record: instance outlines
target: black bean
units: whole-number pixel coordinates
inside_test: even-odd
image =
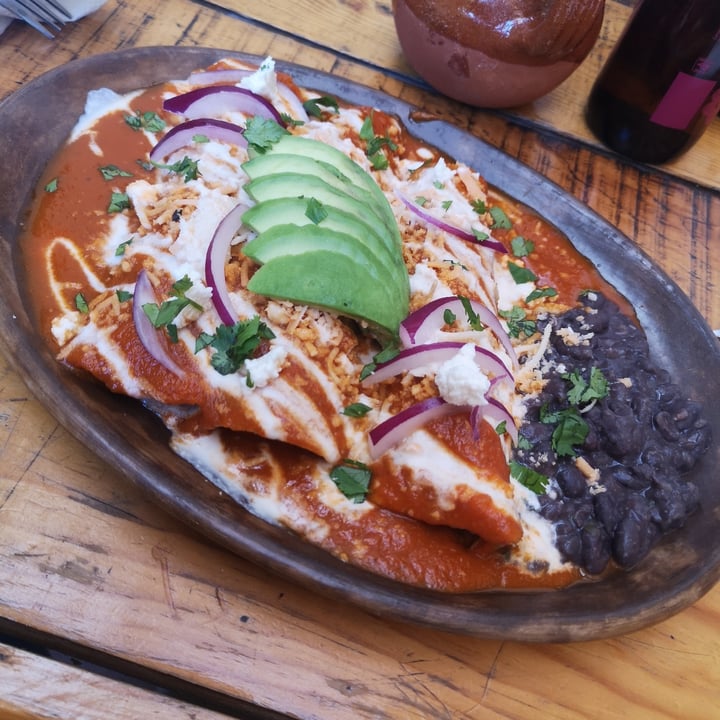
[[[617,525],[612,544],[613,557],[620,567],[627,568],[634,566],[643,559],[659,535],[659,531],[652,521],[652,511],[650,506],[641,496],[637,496]]]
[[[571,498],[578,498],[584,495],[587,489],[587,485],[585,477],[575,465],[563,465],[557,470],[556,478],[564,496]]]
[[[698,486],[681,478],[709,448],[712,439],[709,424],[703,419],[701,404],[688,399],[666,371],[655,367],[644,334],[631,320],[621,314],[617,306],[599,293],[591,293],[581,298],[581,306],[560,316],[539,321],[541,328],[551,321],[553,328],[566,327],[589,338],[581,344],[565,343],[560,335],[553,333],[546,357],[557,370],[547,373],[545,390],[528,403],[522,435],[532,443],[532,450],[516,451],[524,462],[555,479],[553,495],[541,496],[540,513],[555,525],[557,547],[567,561],[577,563],[592,575],[602,572],[611,558],[618,567],[633,567],[648,553],[663,533],[681,527],[699,506],[700,494]],[[588,434],[578,452],[600,476],[599,484],[588,482],[577,466],[575,457],[556,457],[552,445],[553,425],[540,423],[539,416],[542,405],[558,411],[570,406],[566,375],[575,372],[587,378],[592,367],[600,368],[609,383],[610,395],[581,410]]]
[[[582,553],[583,565],[589,574],[600,574],[605,570],[611,557],[610,542],[609,536],[601,525],[595,522],[589,522],[583,528],[581,533],[582,541]]]
[[[671,413],[666,410],[662,410],[656,414],[654,418],[655,425],[663,438],[671,442],[679,440],[680,432]]]

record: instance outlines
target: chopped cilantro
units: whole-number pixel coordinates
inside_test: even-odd
[[[397,345],[391,342],[374,356],[372,361],[364,366],[361,371],[360,378],[361,381],[370,376],[375,370],[378,364],[381,364],[390,360],[397,356],[400,351]]]
[[[549,410],[546,406],[542,406],[540,413],[540,421],[544,424],[555,425],[551,439],[552,446],[557,455],[572,457],[576,455],[575,447],[583,444],[589,431],[588,426],[576,408],[572,407],[556,411]]]
[[[322,203],[315,198],[312,197],[307,200],[307,205],[305,215],[316,225],[320,223],[328,217],[328,212]]]
[[[483,242],[489,239],[490,235],[488,233],[472,227],[472,232],[474,236],[479,242]]]
[[[453,200],[446,200],[441,203],[441,206],[446,213],[449,210],[452,205]]]
[[[363,403],[358,402],[349,405],[343,409],[342,414],[347,416],[356,418],[363,417],[369,412],[373,409]]]
[[[506,320],[508,327],[508,334],[514,338],[518,338],[522,335],[529,337],[533,335],[537,330],[535,321],[527,319],[527,314],[525,310],[518,306],[514,306],[510,311],[500,310],[497,312],[502,318]]]
[[[595,400],[601,399],[607,396],[609,389],[608,382],[601,370],[596,367],[592,367],[590,371],[589,381],[585,380],[577,370],[572,372],[561,377],[571,383],[571,387],[567,394],[568,400],[572,405],[580,406]]]
[[[490,208],[489,212],[493,220],[492,228],[496,229],[512,229],[512,224],[507,215],[502,208],[496,206]]]
[[[476,331],[482,331],[485,327],[481,321],[478,314],[473,309],[469,299],[463,296],[459,296],[459,299],[466,313],[468,322],[471,328]]]
[[[443,314],[443,320],[446,325],[453,325],[456,320],[456,316],[450,309],[446,309]]]
[[[518,235],[512,239],[510,244],[512,252],[515,257],[525,257],[533,252],[535,248],[534,242]]]
[[[252,116],[247,122],[244,134],[249,146],[257,152],[262,154],[271,147],[284,135],[289,134],[287,130],[273,120],[262,118],[258,116]]]
[[[198,310],[202,310],[202,306],[186,296],[186,292],[192,287],[192,282],[186,274],[182,279],[174,283],[170,292],[171,298],[158,305],[157,303],[147,303],[143,305],[143,310],[155,328],[166,328],[172,342],[177,342],[177,329],[173,322],[185,307],[191,306]]]
[[[180,161],[172,164],[163,164],[152,161],[153,166],[158,168],[167,170],[178,175],[182,175],[185,182],[197,179],[200,174],[198,167],[198,161],[192,159],[185,155]]]
[[[49,193],[53,193],[57,191],[59,183],[59,179],[56,177],[51,180],[45,185],[45,191]]]
[[[387,135],[383,136],[377,135],[374,133],[372,114],[370,114],[364,120],[359,133],[360,138],[366,142],[366,154],[370,161],[373,169],[380,170],[385,169],[388,164],[388,159],[382,148],[387,148],[392,151],[397,150],[398,146]]]
[[[246,360],[251,358],[264,339],[270,340],[276,336],[257,315],[247,320],[241,320],[232,325],[220,325],[214,335],[203,333],[197,339],[195,348],[196,352],[206,347],[212,347],[215,351],[211,359],[211,364],[216,371],[223,375],[228,375],[238,371]]]
[[[85,314],[89,313],[89,307],[87,301],[82,293],[78,293],[75,297],[75,305],[77,310],[81,313]]]
[[[523,435],[519,433],[518,440],[516,446],[519,450],[530,450],[533,446],[529,439]]]
[[[519,483],[539,495],[544,493],[547,488],[549,480],[547,477],[524,465],[516,461],[510,461],[510,470],[512,477],[516,479]]]
[[[115,253],[116,258],[124,255],[127,249],[133,242],[133,238],[131,238],[119,244],[116,248]]]
[[[160,132],[166,127],[166,123],[157,113],[149,111],[145,112],[138,111],[133,115],[126,115],[124,119],[127,125],[134,130],[147,130],[150,132]]]
[[[538,288],[534,290],[526,297],[525,301],[529,303],[535,300],[545,297],[554,297],[558,295],[557,291],[553,288],[549,287],[544,287],[542,288]]]
[[[350,500],[355,503],[362,503],[365,499],[367,495],[371,478],[371,472],[370,468],[362,463],[347,459],[339,465],[333,468],[330,472],[330,477],[335,483],[340,491]]]
[[[196,134],[192,136],[192,141],[195,143],[201,144],[208,143],[210,140],[208,136],[203,134]]]
[[[338,102],[334,97],[328,96],[321,96],[319,97],[311,98],[303,102],[303,106],[308,115],[312,117],[321,118],[324,107],[327,111],[338,112],[339,108]]]
[[[117,192],[112,192],[110,201],[107,210],[108,213],[116,213],[124,210],[130,208],[131,204],[127,193]]]
[[[417,196],[415,199],[415,203],[421,207],[423,207],[426,205],[428,201],[426,197],[422,196]]]
[[[508,270],[516,283],[520,284],[537,280],[537,276],[529,269],[511,262],[508,262]]]
[[[133,177],[132,173],[123,170],[119,168],[115,165],[110,164],[105,166],[100,167],[99,170],[104,180],[110,180],[119,177]]]
[[[119,302],[125,302],[133,298],[133,294],[128,291],[119,289],[115,292]]]
[[[485,201],[481,199],[476,199],[471,202],[472,209],[478,214],[483,216],[487,211],[487,207]]]

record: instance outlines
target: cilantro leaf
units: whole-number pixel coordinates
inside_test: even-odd
[[[605,398],[608,393],[608,382],[601,370],[595,367],[592,367],[590,373],[589,383],[577,371],[561,376],[571,383],[571,387],[567,394],[568,400],[572,405],[580,406],[595,400]]]
[[[260,154],[264,154],[269,149],[283,136],[289,134],[287,130],[273,120],[263,118],[254,116],[248,119],[244,133],[244,136],[250,147]]]
[[[303,106],[308,115],[312,117],[321,118],[322,116],[323,108],[333,112],[338,112],[339,108],[338,102],[333,96],[321,96],[319,97],[311,98],[303,102]]]
[[[518,235],[512,239],[510,244],[512,252],[515,257],[524,257],[532,253],[535,248],[535,243],[523,237]]]
[[[215,351],[211,358],[211,364],[216,371],[223,375],[228,375],[238,371],[245,361],[251,358],[263,340],[270,340],[276,336],[256,314],[252,319],[238,321],[233,325],[220,325],[214,336],[204,334],[200,348],[196,340],[196,351],[208,346],[212,347]]]
[[[502,208],[495,206],[488,210],[493,220],[492,228],[497,229],[512,229],[512,224],[509,218]]]
[[[150,132],[160,132],[166,127],[166,123],[157,113],[149,111],[144,112],[136,111],[135,115],[126,115],[124,119],[127,125],[134,130],[147,130]]]
[[[129,197],[127,193],[116,192],[112,192],[110,201],[107,210],[108,213],[114,213],[121,212],[125,209],[129,209],[131,205]]]
[[[114,253],[117,258],[124,255],[127,249],[133,242],[133,237],[127,240],[120,243],[116,248]]]
[[[522,335],[529,337],[533,335],[537,330],[536,322],[526,318],[527,314],[525,310],[518,306],[514,306],[508,311],[499,309],[498,313],[506,322],[508,326],[508,334],[514,338],[518,338]]]
[[[74,299],[76,308],[80,313],[85,314],[89,313],[89,307],[87,301],[82,293],[77,293]]]
[[[511,262],[508,262],[508,270],[516,283],[520,284],[537,280],[537,276],[529,269]]]
[[[151,161],[154,167],[167,170],[178,175],[182,175],[185,182],[197,179],[200,174],[198,167],[198,161],[192,159],[185,155],[180,161],[172,164],[163,164],[153,161]]]
[[[56,176],[46,184],[44,188],[47,193],[53,193],[57,191],[59,184],[59,180]]]
[[[343,409],[342,414],[347,416],[356,418],[363,417],[369,412],[373,409],[363,403],[358,402],[349,405]]]
[[[328,212],[321,202],[312,197],[308,199],[305,214],[314,224],[318,224],[328,217]]]
[[[551,424],[555,425],[551,438],[551,443],[554,451],[560,456],[574,457],[576,455],[575,446],[580,446],[585,440],[589,431],[589,427],[575,407],[568,408],[556,411],[550,411],[545,405],[540,411],[540,421],[545,424]]]
[[[471,328],[476,331],[481,331],[486,328],[480,319],[479,315],[474,311],[468,298],[463,296],[458,296],[461,303],[466,313],[468,322]]]
[[[537,288],[530,293],[526,298],[525,301],[529,303],[531,301],[545,297],[554,297],[558,295],[557,290],[548,286],[543,288]]]
[[[125,171],[121,169],[115,165],[110,164],[105,166],[100,167],[99,170],[104,180],[109,180],[113,179],[117,177],[133,177],[132,173]]]
[[[472,209],[478,214],[483,216],[487,211],[487,207],[485,201],[481,199],[476,199],[471,202]]]
[[[172,323],[185,307],[191,306],[198,310],[202,310],[202,306],[186,296],[186,292],[192,287],[192,282],[186,274],[182,279],[175,282],[170,292],[171,299],[164,301],[160,304],[154,303],[146,303],[141,307],[155,328],[166,328],[172,342],[177,342],[177,327]]]
[[[537,494],[542,494],[546,491],[549,481],[547,477],[528,467],[514,460],[510,462],[510,470],[512,477],[516,479],[519,483]]]
[[[330,477],[335,483],[340,491],[350,500],[355,503],[360,503],[364,501],[367,495],[371,478],[371,471],[369,467],[359,462],[346,459],[343,463],[333,468],[329,473]]]

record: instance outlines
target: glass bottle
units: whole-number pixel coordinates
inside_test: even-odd
[[[663,163],[686,151],[702,134],[720,109],[720,0],[640,0],[616,47],[601,72],[591,92],[586,111],[586,119],[591,130],[606,146],[635,160],[651,163]]]

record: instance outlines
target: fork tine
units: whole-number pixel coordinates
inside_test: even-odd
[[[41,21],[49,24],[59,30],[66,19],[60,15],[62,13],[69,16],[66,10],[61,7],[58,9],[52,0],[16,0],[20,6],[25,7],[27,11],[37,16]]]
[[[47,6],[54,8],[55,12],[53,13],[56,19],[61,22],[68,21],[72,20],[72,16],[70,12],[65,8],[65,6],[56,0],[40,0],[41,4]],[[61,19],[61,15],[65,19],[63,20]]]
[[[53,35],[45,26],[42,19],[37,14],[32,12],[25,4],[22,4],[16,0],[0,0],[0,6],[13,16],[23,21],[39,32],[48,39],[53,39]]]

